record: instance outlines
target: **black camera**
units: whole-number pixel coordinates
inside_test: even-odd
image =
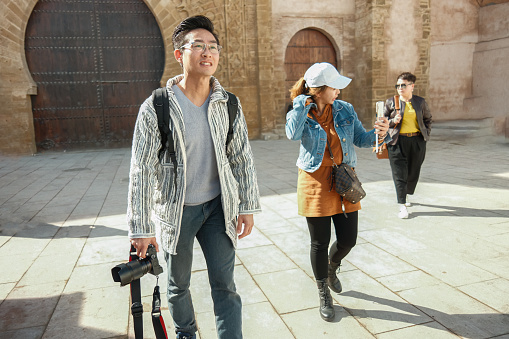
[[[130,261],[127,263],[120,264],[111,269],[112,277],[115,282],[120,282],[121,287],[131,283],[132,281],[140,278],[147,273],[152,274],[156,276],[163,272],[163,268],[159,264],[155,247],[153,245],[149,245],[146,255],[146,258],[142,259],[136,256],[134,256],[138,259]],[[133,246],[131,251],[135,250]],[[131,254],[131,259],[133,256]]]

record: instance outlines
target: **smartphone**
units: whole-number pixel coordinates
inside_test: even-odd
[[[384,115],[384,102],[382,101],[377,101],[376,104],[376,110],[377,118],[383,117]]]

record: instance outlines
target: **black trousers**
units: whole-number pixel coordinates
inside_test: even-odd
[[[310,234],[311,240],[310,258],[314,275],[316,280],[328,278],[328,259],[339,264],[355,245],[358,231],[358,211],[347,213],[348,218],[345,217],[343,213],[325,217],[306,217]],[[331,247],[329,255],[328,251],[331,235],[331,218],[334,224],[336,235],[336,240]]]
[[[426,142],[422,136],[422,135],[410,137],[399,135],[396,145],[388,145],[388,151],[393,180],[395,185],[398,203],[402,204],[406,203],[406,198],[407,194],[414,194],[415,189],[420,175],[421,167],[425,157],[426,149]]]

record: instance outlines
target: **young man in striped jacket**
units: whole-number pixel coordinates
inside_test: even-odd
[[[229,116],[227,106],[228,95],[213,75],[217,69],[221,47],[211,21],[202,15],[185,19],[175,29],[173,34],[174,56],[183,68],[183,74],[168,80],[166,87],[170,111],[169,128],[174,142],[176,167],[167,151],[158,154],[162,146],[157,117],[151,96],[142,104],[136,123],[133,140],[127,216],[130,230],[129,237],[139,256],[144,257],[150,243],[158,249],[156,230],[160,233],[159,243],[164,251],[167,263],[168,285],[168,301],[178,338],[194,338],[197,329],[189,287],[190,283],[194,238],[200,243],[206,260],[214,305],[218,338],[242,339],[241,300],[236,291],[234,276],[235,251],[237,240],[249,235],[254,225],[253,214],[261,211],[259,193],[253,157],[248,138],[247,127],[240,103],[233,125],[233,137],[226,146],[229,123]]]

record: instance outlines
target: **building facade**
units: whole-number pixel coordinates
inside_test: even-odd
[[[303,0],[84,0],[0,0],[0,154],[30,154],[47,149],[62,149],[128,146],[138,107],[154,88],[164,84],[168,78],[181,72],[179,64],[174,60],[171,36],[174,26],[188,15],[204,14],[212,19],[224,47],[217,76],[225,88],[240,96],[251,138],[269,138],[284,122],[289,103],[288,89],[313,62],[329,61],[353,81],[341,94],[342,99],[352,103],[366,127],[373,123],[375,102],[395,95],[394,84],[399,73],[409,71],[417,75],[416,94],[425,97],[429,103],[435,120],[488,120],[494,133],[509,135],[509,111],[501,102],[506,92],[503,81],[507,78],[509,54],[509,0],[488,1],[480,0],[439,1],[422,0],[327,0],[312,4]]]

